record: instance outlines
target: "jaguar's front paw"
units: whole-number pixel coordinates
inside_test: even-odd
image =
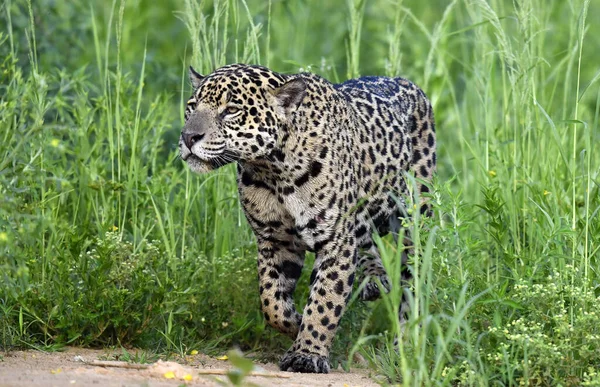
[[[320,355],[309,353],[303,353],[288,351],[283,357],[280,362],[280,367],[281,371],[308,373],[328,373],[330,369],[328,358]]]

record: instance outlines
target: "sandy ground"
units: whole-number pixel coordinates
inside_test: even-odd
[[[176,362],[159,362],[149,365],[142,365],[143,369],[132,369],[120,367],[127,364],[122,362],[111,365],[120,365],[116,367],[98,366],[90,363],[115,359],[114,354],[122,354],[120,350],[95,350],[76,348],[68,348],[62,352],[48,353],[36,351],[15,351],[7,353],[0,353],[0,387],[9,386],[127,386],[149,386],[154,387],[187,385],[192,386],[220,386],[219,379],[222,383],[227,381],[227,375],[205,375],[210,372],[224,372],[232,367],[229,362],[209,357],[201,354],[189,356]],[[323,375],[280,372],[275,364],[257,364],[267,376],[255,376],[244,379],[243,385],[253,384],[257,386],[313,386],[342,387],[375,386],[379,385],[369,374],[369,369],[353,369],[349,373],[339,370],[334,370],[329,374]]]

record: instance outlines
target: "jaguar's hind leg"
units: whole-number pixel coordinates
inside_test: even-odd
[[[360,292],[359,299],[366,301],[370,301],[378,299],[381,295],[381,289],[378,283],[379,281],[386,293],[391,289],[391,283],[384,267],[378,250],[371,240],[363,242],[359,258],[358,265],[362,270],[363,280],[368,277],[369,280]],[[398,319],[403,328],[408,319],[410,310],[410,282],[412,279],[412,274],[408,266],[409,256],[413,254],[414,250],[412,246],[412,241],[408,234],[408,230],[405,230],[405,235],[403,242],[405,248],[402,253],[401,260],[400,286],[402,289],[402,296],[398,314]],[[398,242],[399,232],[402,226],[398,216],[390,216],[388,232],[391,232],[396,242]]]

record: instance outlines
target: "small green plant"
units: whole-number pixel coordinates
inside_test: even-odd
[[[533,284],[521,279],[514,287],[515,298],[523,307],[512,321],[507,321],[503,327],[492,327],[488,328],[490,345],[484,356],[493,365],[502,368],[511,368],[507,372],[519,380],[523,380],[526,385],[542,381],[546,384],[578,385],[583,382],[584,373],[591,368],[600,367],[600,314],[597,307],[600,298],[582,277],[578,268],[568,263],[563,273],[555,272],[547,276],[545,280]]]
[[[229,361],[234,367],[227,372],[227,377],[229,382],[234,386],[255,386],[255,384],[249,382],[245,379],[251,372],[255,370],[255,367],[252,361],[244,357],[242,352],[236,349],[229,351],[227,356]]]

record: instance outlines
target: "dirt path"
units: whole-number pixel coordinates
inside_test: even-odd
[[[199,373],[214,372],[230,369],[231,363],[200,354],[187,357],[178,363],[172,362],[159,362],[149,365],[142,365],[143,369],[131,369],[119,367],[106,367],[88,364],[114,358],[113,354],[120,354],[122,351],[98,350],[68,348],[62,352],[48,353],[36,351],[16,351],[0,354],[0,387],[9,386],[119,386],[149,386],[154,387],[187,385],[192,386],[219,386],[218,380],[227,381],[227,375],[207,375]],[[338,386],[342,387],[375,386],[379,385],[369,375],[369,371],[364,369],[355,369],[348,373],[336,370],[326,375],[287,373],[280,372],[275,364],[258,364],[269,377],[259,376],[249,377],[243,380],[253,383],[257,386]]]

